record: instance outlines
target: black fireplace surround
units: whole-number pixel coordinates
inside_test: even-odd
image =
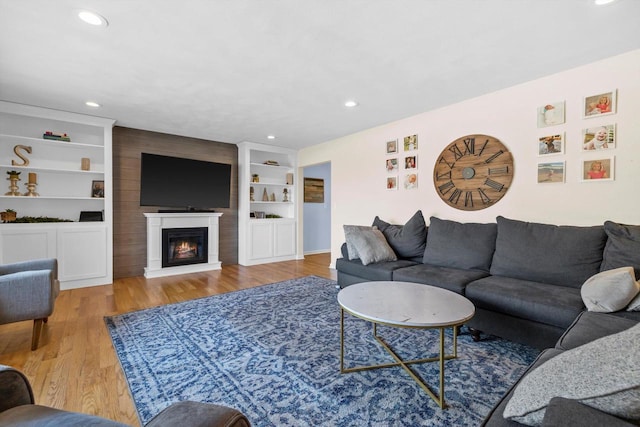
[[[208,227],[194,227],[190,228],[168,228],[162,229],[162,268],[179,266],[202,263],[208,263]]]

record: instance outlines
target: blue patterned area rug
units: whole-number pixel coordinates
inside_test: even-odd
[[[314,276],[302,278],[105,318],[116,351],[119,358],[142,424],[173,402],[187,400],[218,403],[233,407],[245,413],[254,426],[474,426],[479,424],[495,403],[539,353],[531,348],[496,338],[475,342],[463,331],[458,340],[458,359],[446,361],[445,397],[448,407],[442,411],[400,367],[341,374],[339,368],[340,346],[340,313],[335,282]],[[346,366],[394,362],[373,338],[371,324],[347,315],[345,319]],[[406,360],[437,355],[438,331],[379,327],[378,331]],[[411,365],[430,384],[438,385],[438,363]]]

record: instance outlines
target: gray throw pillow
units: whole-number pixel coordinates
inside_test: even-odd
[[[497,228],[496,224],[463,223],[431,217],[425,251],[423,259],[423,263],[437,266],[488,271],[490,267],[495,247]]]
[[[636,280],[640,279],[640,225],[626,225],[617,223],[610,221],[606,221],[603,226],[607,236],[606,245],[604,249],[604,256],[600,271],[603,271],[625,266],[632,266],[635,272]]]
[[[581,227],[577,226],[559,226],[513,220],[498,216],[497,220],[498,232],[495,252],[491,265],[490,274],[575,288],[579,289],[588,278],[600,272],[606,235],[602,226]]]
[[[548,403],[554,397],[563,397],[576,400],[586,405],[618,417],[636,421],[640,420],[640,354],[637,347],[640,340],[640,323],[625,331],[604,337],[557,355],[528,373],[516,387],[503,413],[504,418],[533,426],[541,425]]]
[[[373,263],[385,261],[394,261],[398,258],[393,250],[388,244],[382,232],[375,227],[369,227],[345,225],[343,226],[350,259],[354,259],[352,253],[352,247],[354,252],[361,261],[363,265],[367,265]]]
[[[593,276],[584,283],[581,289],[581,295],[584,303],[589,311],[609,313],[624,309],[637,296],[640,289],[640,285],[635,279],[634,271],[632,267],[622,267],[616,269],[604,271]]]
[[[427,228],[421,211],[419,210],[403,225],[393,225],[381,220],[377,215],[373,222],[373,226],[377,227],[384,235],[388,243],[399,258],[407,258],[422,257],[424,254],[427,235]]]

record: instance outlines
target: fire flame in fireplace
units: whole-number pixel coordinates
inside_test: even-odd
[[[197,256],[197,244],[189,241],[182,241],[177,244],[174,250],[174,258],[177,259],[192,258]]]

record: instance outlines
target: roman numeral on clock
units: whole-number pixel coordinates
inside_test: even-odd
[[[450,163],[443,157],[441,157],[438,162],[447,164],[447,165],[451,170],[454,167],[455,163]]]
[[[509,167],[507,166],[501,166],[503,167],[488,168],[488,174],[491,175],[500,175],[507,174],[509,171]]]
[[[491,203],[491,200],[485,192],[480,188],[478,188],[478,192],[483,203],[483,204],[487,204]]]
[[[497,152],[490,157],[485,160],[485,163],[489,163],[491,162],[504,153],[504,152],[505,151],[501,150]]]
[[[455,188],[454,183],[451,181],[449,181],[439,186],[438,188],[441,194],[444,195],[448,193],[452,188]]]
[[[436,174],[436,180],[440,180],[445,179],[451,180],[451,176],[452,172],[450,171],[447,172],[439,173]]]
[[[504,185],[499,182],[493,180],[489,178],[487,178],[484,183],[486,185],[494,189],[499,192],[503,191]]]
[[[478,154],[478,156],[481,156],[487,145],[489,141],[489,139],[487,139],[482,146]]]
[[[472,191],[466,191],[465,196],[464,206],[469,207],[473,207],[473,195]]]
[[[452,145],[454,146],[449,147],[449,151],[451,151],[454,155],[455,161],[459,160],[463,155],[462,151],[459,149],[457,145]]]
[[[464,155],[474,155],[475,153],[475,138],[468,138],[464,140],[463,141],[463,142],[465,146]]]
[[[461,190],[456,188],[451,195],[448,200],[452,203],[457,204],[459,200],[460,196],[462,192]]]

